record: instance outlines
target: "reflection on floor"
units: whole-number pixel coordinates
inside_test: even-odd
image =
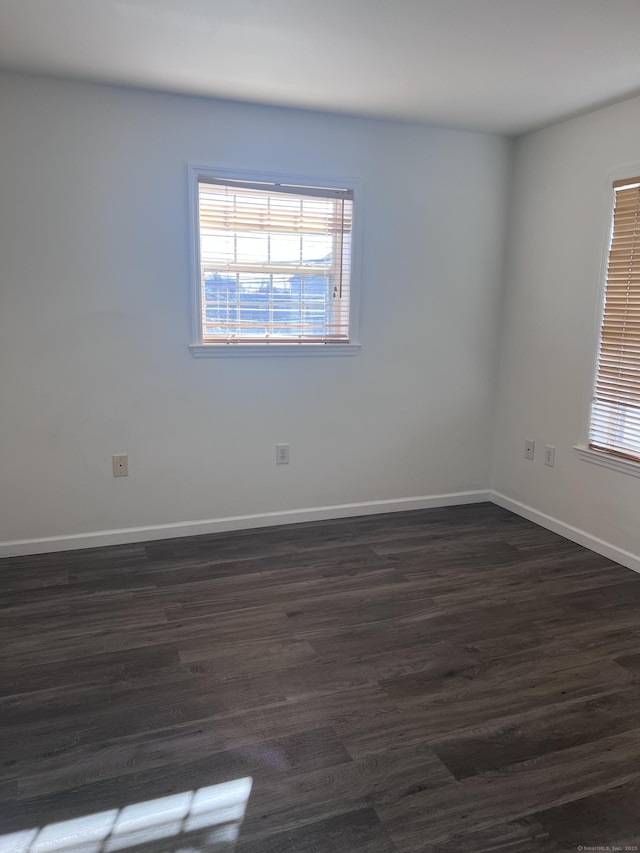
[[[113,851],[138,851],[145,849],[182,852],[227,848],[233,849],[233,844],[237,839],[251,789],[252,779],[246,778],[126,806],[32,829],[15,832],[0,837],[0,853],[90,853],[109,853]]]

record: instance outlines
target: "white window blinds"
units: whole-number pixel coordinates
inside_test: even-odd
[[[594,395],[591,411],[590,436],[590,447],[611,454],[640,461],[640,177],[613,183],[615,198],[606,280],[605,301]]]
[[[204,178],[199,178],[198,185],[202,342],[235,344],[268,343],[344,343],[349,341],[350,276],[353,194],[352,190],[305,187]]]

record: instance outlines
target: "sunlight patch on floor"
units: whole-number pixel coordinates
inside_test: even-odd
[[[0,836],[0,853],[110,853],[154,842],[160,843],[158,850],[166,848],[160,842],[174,839],[173,844],[165,849],[194,853],[218,843],[232,842],[237,838],[252,787],[252,777],[232,781],[88,815],[70,820]],[[206,843],[205,847],[195,846],[186,839],[183,847],[179,842],[180,836],[187,836],[195,832]]]

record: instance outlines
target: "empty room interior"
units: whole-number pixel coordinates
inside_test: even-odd
[[[640,29],[636,0],[0,0],[0,720],[0,853],[547,853],[640,849]]]

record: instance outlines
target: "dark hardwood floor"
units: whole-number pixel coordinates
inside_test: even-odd
[[[15,853],[106,853],[110,850],[235,853],[489,853],[640,848],[640,576],[490,503],[6,560],[0,563],[2,597],[0,851]]]

